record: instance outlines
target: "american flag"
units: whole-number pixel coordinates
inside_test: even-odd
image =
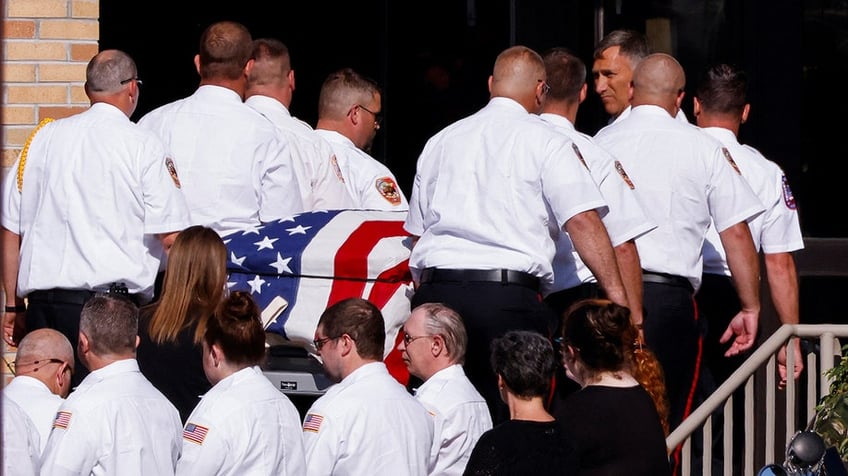
[[[318,432],[323,421],[323,416],[312,413],[308,413],[304,419],[303,425],[302,427],[304,431]]]
[[[63,411],[59,411],[56,415],[53,424],[53,428],[58,428],[65,429],[69,426],[72,414],[71,412]]]
[[[190,422],[185,425],[183,433],[183,438],[199,445],[202,445],[205,438],[208,432],[208,428]]]
[[[407,266],[412,244],[409,235],[403,228],[406,212],[365,210],[309,211],[290,218],[243,230],[224,238],[228,251],[228,285],[231,290],[248,290],[265,313],[272,313],[284,299],[287,306],[266,329],[310,348],[320,314],[330,305],[348,297],[361,297],[369,300],[382,310],[386,324],[386,355],[394,348],[399,329],[409,315],[412,279]]]

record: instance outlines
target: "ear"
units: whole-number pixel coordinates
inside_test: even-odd
[[[90,342],[87,336],[81,331],[80,331],[78,339],[78,349],[79,353],[84,354],[89,353],[91,348],[90,346]]]
[[[244,68],[244,77],[248,77],[253,68],[255,61],[254,59],[249,59]]]
[[[358,352],[355,347],[355,341],[347,334],[343,334],[338,343],[341,347],[341,355],[346,356],[352,352],[356,352],[358,355]]]
[[[288,81],[290,85],[290,88],[292,92],[294,91],[296,86],[295,81],[295,74],[294,70],[290,70],[288,74]]]
[[[490,75],[487,82],[488,86],[488,90],[490,94],[492,93],[493,77],[494,76]]]
[[[433,356],[437,357],[443,353],[448,353],[442,336],[437,334],[432,336],[432,341],[430,349]]]
[[[218,367],[224,359],[224,354],[219,344],[214,344],[208,348],[211,354],[212,360],[215,367]]]
[[[685,91],[681,90],[678,94],[675,103],[677,108],[680,109],[682,104],[683,99],[685,95]]]
[[[578,104],[580,104],[584,102],[587,96],[588,86],[585,82],[581,88],[579,95],[579,99]]]
[[[135,341],[135,349],[137,349],[139,347],[140,343],[140,338],[137,334]]]
[[[200,61],[199,54],[196,54],[194,58],[194,63],[197,73],[200,74]]]
[[[693,114],[696,116],[700,115],[701,111],[701,106],[698,97],[693,97]]]
[[[499,389],[503,389],[506,387],[505,383],[501,374],[497,374],[497,384]]]
[[[743,108],[742,114],[741,117],[741,123],[745,123],[747,121],[749,113],[750,113],[750,104],[746,103]]]

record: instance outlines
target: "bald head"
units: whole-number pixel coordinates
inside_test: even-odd
[[[493,73],[489,80],[489,88],[492,97],[504,97],[512,99],[520,103],[530,112],[537,113],[541,106],[541,92],[546,79],[545,65],[541,56],[533,50],[527,47],[518,45],[507,49],[498,55],[494,66]]]
[[[73,370],[74,358],[73,347],[67,338],[61,333],[53,329],[43,328],[29,332],[21,341],[16,352],[16,375],[33,377],[41,381],[54,393],[63,397],[67,396],[69,389],[70,379],[65,380],[64,369],[69,366]]]
[[[633,72],[633,95],[632,106],[637,106],[647,104],[660,106],[667,110],[673,116],[677,113],[685,84],[685,73],[678,61],[670,55],[662,53],[656,53],[648,56],[639,63]]]

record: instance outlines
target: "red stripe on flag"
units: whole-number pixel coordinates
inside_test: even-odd
[[[366,221],[353,231],[345,242],[339,247],[334,260],[334,278],[327,304],[328,307],[346,298],[362,296],[366,283],[364,279],[368,274],[368,257],[379,241],[388,237],[401,236],[410,236],[403,228],[403,223],[399,221]],[[357,279],[344,279],[345,277],[355,278]]]

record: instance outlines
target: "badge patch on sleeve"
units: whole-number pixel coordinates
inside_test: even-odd
[[[208,432],[208,428],[190,422],[186,424],[183,433],[183,438],[195,444],[202,445]]]
[[[305,418],[302,427],[303,431],[308,431],[317,433],[320,429],[321,425],[323,421],[323,416],[313,413],[309,413]]]
[[[401,205],[401,195],[398,187],[392,178],[388,177],[377,178],[375,182],[376,189],[387,201],[393,205]]]
[[[170,157],[166,157],[166,161],[165,161],[167,169],[176,187],[179,189],[181,188],[181,184],[177,172],[174,162]]]
[[[783,196],[784,202],[787,207],[792,210],[796,210],[796,202],[793,194],[788,183],[788,181],[785,175],[782,175],[782,182]]]
[[[59,411],[56,415],[53,424],[53,428],[67,429],[69,425],[71,420],[72,414],[71,412],[63,411]]]
[[[635,186],[624,169],[621,163],[617,159],[614,164],[616,170],[630,189],[635,189]]]
[[[735,162],[730,152],[726,147],[722,147],[722,151],[726,159],[732,167],[736,172],[737,174],[742,175],[740,170],[736,163]]]
[[[572,148],[578,158],[583,165],[588,171],[590,169],[589,168],[578,146],[573,142],[572,143]]]

